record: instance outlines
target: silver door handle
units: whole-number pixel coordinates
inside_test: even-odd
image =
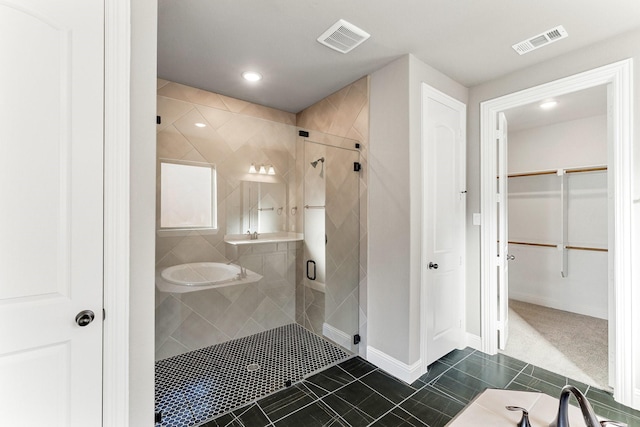
[[[90,310],[84,310],[80,312],[76,316],[75,320],[78,325],[78,326],[83,327],[88,325],[94,320],[95,316],[94,312]]]
[[[432,263],[434,262],[429,262],[428,267],[430,269],[438,269],[438,264]]]
[[[507,254],[506,259],[509,261],[515,260],[516,256],[515,258],[515,255],[511,255]]]

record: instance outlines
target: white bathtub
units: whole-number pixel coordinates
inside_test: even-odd
[[[240,267],[236,265],[211,262],[201,262],[197,263],[182,264],[165,268],[156,272],[156,286],[161,292],[180,293],[190,292],[227,286],[257,282],[262,278],[262,276],[250,270],[246,270],[246,277],[241,277],[240,272]]]

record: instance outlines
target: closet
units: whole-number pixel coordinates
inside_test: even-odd
[[[508,229],[509,253],[508,288],[510,303],[509,339],[505,353],[574,379],[604,388],[608,387],[607,356],[607,336],[610,294],[610,237],[614,234],[609,220],[611,207],[608,158],[606,113],[592,116],[549,122],[536,126],[518,126],[518,120],[509,119],[508,148]]]
[[[526,302],[603,319],[607,318],[608,277],[607,166],[600,164],[583,167],[562,167],[557,169],[520,172],[509,174],[509,254],[515,256],[516,261],[510,265],[509,288],[510,298]]]
[[[609,219],[611,210],[607,139],[607,118],[605,113],[563,120],[552,116],[546,122],[533,126],[520,125],[517,117],[508,117],[509,122],[507,195],[509,256],[508,287],[510,304],[509,337],[505,353],[568,377],[603,388],[608,388],[608,325],[611,275],[609,269],[611,255],[608,250],[613,232]],[[601,108],[606,109],[605,91],[601,90]]]
[[[607,121],[605,113],[598,115],[536,126],[519,128],[517,119],[510,119],[510,129],[508,137],[508,196],[509,254],[516,257],[509,267],[509,298],[520,301],[605,319],[608,313],[608,271],[609,221],[607,150]]]

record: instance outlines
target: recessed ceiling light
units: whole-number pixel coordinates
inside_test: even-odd
[[[255,82],[260,80],[262,79],[262,75],[260,73],[252,71],[246,71],[242,73],[242,77],[246,80],[251,82]]]
[[[193,124],[197,127],[201,128],[206,127],[206,124],[198,122],[198,123]]]
[[[540,104],[539,107],[546,110],[554,108],[557,104],[557,101],[551,100],[550,101],[546,101]]]

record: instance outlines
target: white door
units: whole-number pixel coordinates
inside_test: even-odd
[[[423,189],[424,193],[423,222],[423,287],[426,293],[426,361],[427,365],[462,345],[463,329],[463,311],[465,212],[466,198],[465,183],[465,132],[466,106],[429,86],[423,85]]]
[[[498,169],[497,173],[498,201],[498,263],[498,313],[499,317],[498,322],[498,347],[503,351],[506,347],[508,336],[508,261],[514,257],[508,254],[508,200],[507,196],[508,192],[507,159],[507,137],[508,131],[506,115],[502,112],[498,114]]]
[[[103,216],[102,177],[103,159],[103,5],[101,0],[1,0],[0,6],[0,179],[0,424],[10,426],[100,426],[102,417],[102,278]],[[94,321],[81,328],[75,318],[83,309],[95,313]]]

